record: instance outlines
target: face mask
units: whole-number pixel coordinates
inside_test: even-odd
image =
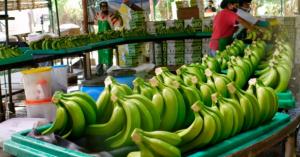
[[[237,8],[233,8],[232,11],[236,13],[238,10]]]

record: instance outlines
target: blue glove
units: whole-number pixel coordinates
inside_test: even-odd
[[[262,27],[268,27],[269,26],[269,22],[265,21],[257,21],[259,22],[255,25]]]

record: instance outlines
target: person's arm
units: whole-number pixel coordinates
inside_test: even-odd
[[[131,2],[129,1],[131,0],[123,0],[123,3],[133,10],[136,11],[142,11],[144,10],[140,7]]]
[[[255,29],[255,25],[252,24],[248,22],[242,18],[238,16],[237,19],[238,22],[243,26],[248,29],[252,31],[253,30]]]

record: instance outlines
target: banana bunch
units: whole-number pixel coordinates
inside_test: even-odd
[[[177,146],[181,143],[181,139],[177,134],[169,132],[163,131],[156,131],[148,132],[138,128],[133,131],[131,137],[135,144],[139,147],[140,151],[134,152],[129,153],[127,157],[155,157],[159,156],[164,157],[181,157],[181,153],[179,149],[175,146]]]
[[[230,80],[234,81],[239,88],[243,88],[247,83],[248,79],[251,75],[251,72],[253,68],[251,63],[245,59],[244,60],[240,59],[234,59],[236,58],[232,59],[230,60],[232,61],[228,62],[228,66],[227,75],[226,75]]]
[[[212,98],[213,104],[211,108],[219,115],[221,123],[222,128],[219,132],[218,130],[219,135],[216,137],[215,142],[217,142],[221,140],[226,139],[239,133],[242,129],[244,122],[244,115],[242,111],[242,107],[240,105],[237,101],[233,99],[225,98],[217,93],[212,95]]]
[[[157,87],[153,86],[148,82],[146,82],[141,78],[137,77],[133,82],[134,87],[133,92],[134,94],[138,94],[142,95],[146,97],[150,100],[151,100],[154,105],[156,110],[160,116],[162,116],[164,112],[163,113],[165,105],[164,98],[161,93],[159,89]]]
[[[104,123],[109,121],[113,113],[113,104],[111,98],[112,95],[118,96],[129,95],[133,94],[133,92],[131,88],[127,85],[118,83],[113,77],[109,76],[105,79],[105,87],[103,91],[99,97],[96,103],[97,109],[97,113],[98,117],[97,119],[97,123]]]
[[[249,86],[246,92],[251,94],[255,96],[257,98],[259,107],[260,119],[260,124],[266,123],[267,122],[271,120],[277,111],[278,109],[278,98],[275,92],[272,88],[264,86],[262,82],[259,80],[255,79],[251,79],[250,81],[249,79]]]
[[[88,135],[102,137],[103,139],[102,145],[108,150],[119,148],[125,146],[129,146],[133,144],[133,143],[130,137],[132,133],[135,128],[140,128],[144,130],[151,131],[156,130],[159,128],[161,120],[160,121],[160,116],[156,110],[154,104],[147,98],[141,95],[134,94],[132,95],[126,95],[120,96],[112,95],[112,99],[114,108],[113,114],[108,122],[100,124],[89,125],[86,130],[86,134]]]
[[[17,47],[12,47],[1,45],[0,46],[0,59],[5,59],[19,56],[23,54]]]
[[[139,77],[137,77],[133,82],[133,87],[134,85],[133,92],[133,93],[138,94],[140,94],[146,97],[151,100],[152,100],[153,97],[156,92],[155,88],[151,86],[152,85],[148,82],[147,82],[143,79]]]
[[[173,83],[173,81],[178,81],[179,83],[183,83],[183,80],[179,77],[181,76],[178,76],[170,72],[167,67],[159,67],[161,68],[156,68],[155,70],[156,78],[161,82],[167,85],[172,85]]]
[[[65,94],[61,92],[56,92],[52,99],[53,103],[55,103],[57,107],[57,111],[55,119],[50,128],[42,132],[43,135],[51,134],[52,133],[56,133],[60,135],[64,138],[69,138],[67,137],[76,138],[81,138],[85,131],[86,126],[95,124],[97,118],[96,109],[96,105],[93,99],[88,95],[84,93],[80,92],[76,92]]]
[[[229,95],[228,91],[226,87],[227,84],[231,82],[231,81],[226,75],[220,74],[217,73],[210,70],[211,69],[206,69],[205,72],[205,74],[207,78],[207,84],[208,84],[215,89],[215,91],[219,93],[221,95],[225,97],[229,97]]]
[[[262,31],[261,29],[262,35],[262,40],[267,41],[271,41],[272,39],[272,31],[268,29],[263,29]]]
[[[205,68],[202,65],[198,64],[193,64],[189,65],[184,65],[180,67],[180,68],[176,70],[177,75],[180,76],[183,81],[185,85],[189,86],[193,85],[193,78],[194,76],[197,80],[198,81],[202,82],[206,82],[206,77],[204,73]]]
[[[171,86],[174,84],[173,83],[172,81],[172,85],[165,84],[158,79],[158,76],[154,77],[150,80],[150,84],[157,89],[162,96],[163,97],[163,101],[157,101],[160,105],[156,104],[154,105],[157,106],[162,106],[161,113],[161,117],[160,130],[169,131],[171,131],[179,129],[183,127],[185,123],[186,117],[186,106],[183,95],[180,92],[178,88],[180,87]],[[160,104],[163,102],[163,105]]]
[[[208,56],[209,55],[204,55],[204,57],[202,59],[202,63],[201,63],[203,67],[211,69],[211,70],[219,73],[220,71],[221,73],[221,68],[219,63],[216,58]]]
[[[82,46],[87,45],[90,43],[94,43],[98,41],[100,41],[100,36],[99,36],[95,34],[83,34],[85,35],[68,36],[58,37],[52,38],[54,37],[47,36],[37,41],[34,41],[29,44],[29,47],[33,50],[37,50],[41,49],[46,50],[52,49],[56,50],[60,49],[73,48]]]
[[[247,35],[245,39],[248,40],[256,41],[259,37],[259,32],[256,30],[251,30],[253,31],[249,31],[248,30]]]
[[[242,111],[244,118],[244,124],[242,128],[243,131],[248,130],[257,126],[260,124],[260,115],[261,115],[258,102],[255,96],[251,94],[244,91],[236,86],[235,83],[232,82],[228,84],[227,87],[230,93],[230,97],[238,102],[242,109]]]
[[[138,28],[136,28],[128,30],[125,29],[121,30],[121,37],[125,38],[132,37],[146,36],[149,35],[147,31],[142,27]]]
[[[270,29],[259,28],[251,31],[249,31],[247,33],[246,40],[250,40],[254,41],[259,40],[267,41],[271,41],[273,37],[272,32]]]
[[[220,113],[220,111],[214,109],[203,104],[202,100],[198,100],[192,107],[193,112],[194,110],[195,117],[193,123],[185,129],[180,130],[176,132],[182,139],[182,143],[180,148],[183,153],[190,151],[194,149],[198,149],[213,143],[220,141],[223,127],[224,123]]]
[[[276,92],[282,92],[286,90],[288,86],[289,82],[290,79],[292,75],[293,64],[293,51],[290,51],[290,47],[286,48],[282,46],[278,46],[280,47],[275,48],[275,52],[267,58],[267,60],[261,63],[258,67],[259,70],[255,72],[255,74],[258,78],[260,80],[264,83],[263,84],[274,89],[275,89]]]

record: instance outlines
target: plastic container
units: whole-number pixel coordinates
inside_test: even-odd
[[[49,121],[54,121],[56,114],[56,106],[50,101],[48,102],[30,103],[26,103],[27,117],[30,118],[44,118],[48,120]]]
[[[279,99],[278,104],[279,102],[279,108],[284,109],[288,109],[295,108],[296,104],[296,100],[293,98],[291,99],[287,99],[285,100]]]
[[[291,91],[289,90],[288,90],[284,92],[277,93],[277,95],[279,99],[279,100],[284,99],[284,100],[287,99],[293,99],[293,95]]]
[[[81,87],[80,86],[80,91],[84,92],[91,96],[96,102],[98,98],[100,94],[101,94],[105,87],[104,83],[104,79],[106,78],[102,77],[99,77],[101,78],[95,78],[97,79],[83,81]]]
[[[50,67],[40,67],[42,68],[38,68],[26,70],[22,71],[23,75],[23,80],[25,93],[26,99],[26,103],[30,104],[32,103],[47,102],[51,101],[52,93],[52,81],[51,72],[52,68]]]
[[[103,77],[96,78],[92,80],[83,81],[81,86],[79,90],[88,94],[96,101],[104,89],[105,88],[104,81],[106,77],[107,76],[101,76]],[[133,88],[133,84],[132,81],[137,77],[133,75],[135,74],[135,72],[134,70],[124,69],[120,69],[116,70],[114,70],[108,74],[116,79],[116,81],[122,84],[126,84],[131,88]]]
[[[52,69],[52,74],[51,72],[52,78],[52,93],[54,93],[56,91],[60,91],[67,92],[68,84],[67,71],[68,67],[65,65],[60,65],[58,66],[53,66]]]

